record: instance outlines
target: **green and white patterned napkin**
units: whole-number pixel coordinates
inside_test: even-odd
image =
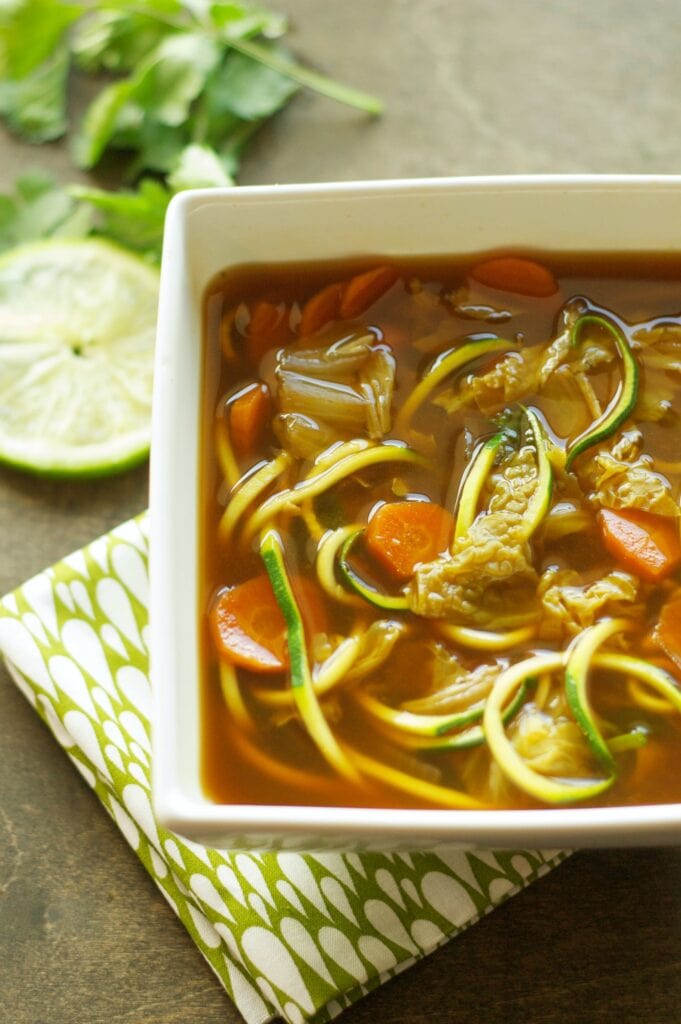
[[[558,863],[564,852],[471,852],[436,850],[411,854],[324,854],[225,852],[199,846],[157,827],[150,803],[150,773],[147,590],[147,516],[126,523],[27,582],[0,602],[0,648],[18,685],[107,810],[201,950],[248,1024],[259,1024],[278,1016],[293,1024],[328,1021],[359,998],[427,954]]]

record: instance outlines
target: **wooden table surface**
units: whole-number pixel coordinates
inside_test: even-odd
[[[297,52],[330,73],[381,95],[388,102],[385,118],[375,123],[320,98],[305,95],[259,136],[243,168],[242,183],[435,175],[565,171],[673,172],[681,170],[679,30],[677,0],[515,0],[345,0],[338,4],[286,0],[278,5],[295,21],[289,41]],[[237,1024],[240,1017],[125,842],[4,671],[0,678],[0,1020],[13,1024]],[[676,1024],[681,1016],[681,849],[581,852],[430,957],[345,1013],[346,1024],[438,1020],[469,1024],[627,1024]],[[60,557],[145,507],[148,490],[145,466],[120,478],[83,485],[45,482],[0,469],[1,591],[5,592]],[[20,170],[40,164],[67,181],[75,177],[63,147],[30,148],[3,136],[0,175],[6,188]]]

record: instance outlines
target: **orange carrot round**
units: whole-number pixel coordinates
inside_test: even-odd
[[[351,319],[360,315],[378,300],[395,282],[399,276],[397,270],[390,266],[381,266],[353,277],[344,287],[340,307],[340,317]]]
[[[518,257],[498,257],[483,262],[474,267],[469,276],[475,281],[493,289],[534,297],[550,297],[558,291],[558,285],[551,271],[536,261]]]
[[[242,457],[250,456],[256,451],[262,442],[269,420],[271,409],[271,400],[270,391],[266,383],[258,382],[242,392],[230,405],[230,434],[236,454]]]
[[[298,330],[300,335],[304,337],[317,332],[328,323],[340,317],[340,308],[342,292],[342,285],[337,282],[323,288],[309,299],[303,307]]]
[[[603,509],[597,514],[604,547],[615,559],[635,574],[648,581],[656,582],[668,576],[681,562],[681,541],[679,535],[679,524],[676,519],[661,516],[635,509]]]
[[[287,668],[289,663],[286,622],[275,597],[269,578],[263,574],[220,592],[210,612],[210,625],[218,653],[234,664],[258,673],[277,673]],[[308,635],[326,631],[327,624],[324,612],[313,584],[302,578],[292,580],[292,585]]]
[[[448,547],[454,528],[454,519],[442,506],[431,502],[408,500],[381,505],[370,520],[365,532],[365,542],[368,553],[395,579],[403,581],[412,577],[416,564],[431,560]]]

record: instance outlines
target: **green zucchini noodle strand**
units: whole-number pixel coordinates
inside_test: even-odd
[[[317,517],[314,506],[314,502],[311,500],[301,503],[300,510],[301,517],[312,539],[318,543],[322,540],[326,532]]]
[[[315,692],[309,663],[302,618],[285,568],[283,545],[278,533],[272,528],[264,532],[260,542],[260,551],[278,603],[287,626],[291,689],[299,715],[311,738],[329,765],[342,776],[356,782],[360,781],[357,771],[349,761],[332,732]]]
[[[393,709],[371,696],[356,690],[352,693],[357,702],[373,720],[377,728],[395,742],[410,749],[432,752],[469,749],[483,744],[485,740],[483,729],[478,723],[483,714],[485,701],[480,701],[466,710],[455,715],[442,716],[415,714],[399,709]],[[504,711],[503,718],[505,722],[512,718],[525,701],[528,688],[527,680],[518,690],[517,694]]]
[[[263,465],[242,483],[229,501],[222,516],[218,529],[220,540],[225,543],[233,533],[239,520],[249,507],[277,478],[289,468],[292,462],[292,457],[286,452],[281,452],[278,456]]]
[[[646,662],[639,658],[628,655],[608,652],[596,654],[593,660],[594,667],[622,673],[639,681],[651,689],[673,708],[676,712],[681,713],[681,689],[672,675],[660,667]],[[666,707],[661,713],[669,713]]]
[[[311,477],[335,464],[344,458],[348,457],[377,446],[376,442],[363,438],[354,438],[344,442],[337,442],[320,452],[315,459],[307,477]]]
[[[598,795],[611,786],[615,779],[614,772],[601,779],[558,780],[546,776],[532,769],[519,754],[505,733],[503,717],[504,708],[527,679],[563,669],[565,664],[565,654],[558,652],[535,655],[515,664],[501,673],[493,687],[486,704],[483,719],[483,730],[492,755],[504,775],[520,789],[544,803],[559,805],[586,799]]]
[[[438,737],[479,720],[484,710],[484,702],[479,702],[466,710],[455,714],[436,715],[415,713],[390,707],[366,691],[357,689],[353,694],[355,701],[372,717],[399,731],[419,736]]]
[[[233,488],[238,482],[240,475],[238,465],[233,450],[229,433],[229,429],[223,409],[223,415],[216,420],[215,427],[215,437],[217,458],[224,479],[229,487]]]
[[[315,567],[319,583],[327,595],[338,602],[349,606],[366,609],[365,603],[359,596],[348,591],[337,581],[335,574],[335,562],[340,549],[348,537],[362,529],[359,524],[344,525],[336,530],[328,531],[322,536],[317,548]]]
[[[499,631],[485,630],[453,624],[440,620],[436,620],[437,631],[445,638],[459,645],[470,649],[491,652],[502,651],[530,641],[537,634],[537,625],[529,625],[506,631]]]
[[[463,478],[457,505],[457,511],[454,534],[451,547],[453,553],[456,541],[467,534],[477,515],[477,509],[481,493],[495,460],[499,448],[504,438],[504,432],[499,432],[479,446],[471,461],[468,471]]]
[[[469,341],[458,347],[444,352],[437,357],[410,394],[398,413],[395,423],[396,430],[401,433],[407,429],[416,411],[426,400],[432,392],[445,378],[479,357],[518,348],[517,342],[496,337],[490,337]]]
[[[468,794],[421,779],[374,759],[347,744],[343,744],[344,751],[362,774],[377,781],[382,784],[437,806],[459,809],[485,809],[487,805]]]
[[[343,458],[319,471],[309,474],[294,486],[278,492],[267,499],[250,518],[244,528],[244,540],[249,541],[269,522],[282,511],[295,509],[303,502],[310,498],[316,497],[345,478],[370,466],[398,461],[405,461],[427,466],[427,460],[414,450],[402,445],[386,443],[368,448]]]
[[[630,620],[609,618],[583,630],[575,639],[568,650],[565,671],[565,693],[568,704],[577,723],[587,740],[593,752],[608,771],[614,772],[615,767],[614,759],[598,727],[588,694],[588,677],[596,652],[601,645],[612,636],[632,628]]]
[[[347,674],[359,656],[363,645],[362,631],[360,630],[343,639],[333,652],[319,665],[312,670],[312,682],[315,694],[319,697],[325,694],[346,680]],[[256,685],[251,691],[258,700],[267,705],[278,707],[291,707],[296,702],[291,689],[281,690]]]
[[[360,622],[356,627],[320,665],[313,667],[312,682],[315,693],[320,696],[342,684],[354,683],[375,669],[387,659],[398,639],[409,631],[403,623],[391,620],[377,620],[367,628]],[[291,707],[295,702],[291,689],[280,690],[256,684],[248,691],[262,703],[276,707]]]
[[[233,664],[222,657],[219,663],[220,686],[223,699],[230,714],[236,723],[243,729],[250,732],[254,729],[254,723],[251,715],[244,701],[240,688],[236,670]]]

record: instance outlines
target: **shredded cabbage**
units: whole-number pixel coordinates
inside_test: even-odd
[[[681,509],[672,495],[670,484],[666,478],[652,470],[653,462],[652,457],[639,453],[643,435],[636,428],[620,432],[609,446],[605,445],[597,449],[588,460],[584,459],[577,470],[579,481],[590,502],[597,507],[616,509],[625,508],[635,508],[661,515],[675,517],[681,515]]]
[[[451,618],[480,624],[493,622],[504,609],[515,610],[531,601],[537,578],[532,562],[524,514],[536,487],[537,471],[534,447],[524,446],[490,475],[488,483],[488,511],[479,514],[467,532],[455,541],[451,555],[418,565],[406,591],[411,610],[426,617]]]
[[[605,614],[612,615],[631,614],[633,605],[638,595],[638,580],[626,572],[616,570],[590,583],[585,583],[575,570],[550,568],[543,573],[537,591],[541,604],[542,612],[539,634],[543,640],[560,641],[572,638]]]

